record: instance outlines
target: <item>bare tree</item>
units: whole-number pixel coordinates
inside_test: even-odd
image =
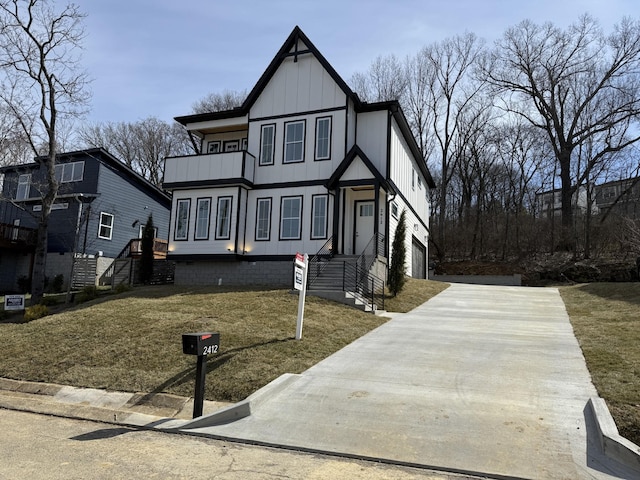
[[[101,147],[111,152],[128,166],[148,180],[156,185],[160,185],[163,179],[164,159],[169,156],[187,155],[194,151],[184,128],[177,123],[169,124],[154,117],[149,117],[143,120],[133,123],[124,122],[86,125],[79,129],[78,137],[85,147]]]
[[[193,113],[197,114],[215,112],[234,109],[241,106],[248,94],[246,90],[239,91],[229,90],[225,90],[221,93],[211,93],[199,100],[195,102],[192,106]]]
[[[483,81],[473,81],[471,74],[483,50],[483,43],[471,32],[425,47],[421,53],[433,69],[432,81],[429,85],[429,107],[431,111],[432,131],[437,143],[433,153],[434,159],[440,164],[440,190],[438,210],[438,251],[444,254],[446,242],[445,235],[445,226],[447,218],[447,190],[454,171],[453,147],[460,123],[456,119],[463,114],[471,101],[483,89]]]
[[[28,140],[21,129],[19,124],[11,112],[4,104],[0,104],[0,167],[26,163],[33,159],[33,155]]]
[[[506,32],[482,70],[482,74],[492,84],[505,93],[505,108],[520,115],[533,125],[545,131],[559,169],[562,204],[562,238],[565,249],[571,244],[571,229],[573,222],[572,198],[575,192],[601,160],[612,153],[622,150],[640,139],[637,129],[632,128],[640,113],[640,82],[637,74],[640,63],[640,22],[624,19],[609,36],[605,36],[594,19],[586,15],[565,31],[548,23],[541,26],[526,20]],[[599,140],[578,179],[571,177],[576,159],[575,148],[593,138]]]
[[[386,56],[378,56],[372,63],[367,72],[354,74],[350,80],[351,86],[361,99],[366,102],[377,102],[395,100],[402,102],[407,84],[407,78],[404,66],[394,54]]]
[[[54,9],[53,2],[46,0],[0,0],[0,101],[4,103],[17,121],[29,142],[34,155],[42,154],[41,167],[46,173],[46,186],[42,190],[42,209],[38,221],[37,242],[32,273],[32,303],[37,304],[41,300],[44,290],[48,227],[51,208],[56,198],[59,186],[55,173],[59,122],[69,118],[74,118],[84,113],[89,98],[86,88],[88,79],[85,72],[81,69],[79,52],[84,35],[82,22],[85,16],[75,5],[69,4],[60,11]]]

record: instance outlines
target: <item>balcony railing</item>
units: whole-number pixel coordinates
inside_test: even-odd
[[[254,183],[255,157],[245,151],[230,152],[173,157],[165,159],[164,182],[164,188],[178,187],[182,185],[206,184],[207,182],[223,180],[232,183],[243,183],[250,186]]]
[[[35,229],[0,223],[0,242],[7,245],[11,245],[11,244],[19,246],[32,247],[36,245],[37,235],[37,230]]]

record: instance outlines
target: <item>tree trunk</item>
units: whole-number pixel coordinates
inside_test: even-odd
[[[572,199],[574,191],[571,179],[571,150],[561,152],[559,157],[561,185],[561,231],[559,249],[565,251],[573,251],[574,247],[572,239],[573,217],[573,212]]]
[[[41,302],[44,292],[47,248],[48,224],[48,218],[41,218],[37,230],[37,239],[34,257],[34,262],[32,271],[31,286],[31,305],[35,305]]]

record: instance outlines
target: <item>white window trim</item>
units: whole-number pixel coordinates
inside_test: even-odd
[[[84,176],[84,161],[80,161],[78,162],[73,162],[57,164],[55,167],[55,176],[59,183],[69,183],[73,182],[82,181]],[[70,171],[70,175],[66,173]]]
[[[215,240],[226,240],[230,239],[231,233],[232,205],[232,201],[233,197],[229,196],[222,197],[218,197],[217,206]],[[226,231],[221,232],[221,228],[225,226],[222,223],[223,218],[220,217],[221,211],[221,205],[228,200],[227,218]]]
[[[316,119],[316,136],[315,143],[316,141],[314,152],[315,150],[315,160],[331,160],[331,146],[332,124],[332,116],[326,117],[320,117]],[[318,150],[320,146],[320,141],[319,130],[320,124],[325,121],[329,122],[328,123],[328,128],[326,141],[327,151],[326,155],[323,156],[319,155]]]
[[[259,165],[261,166],[274,165],[275,147],[275,136],[276,124],[266,124],[261,126],[260,151]],[[270,138],[270,144],[269,155],[270,159],[267,161],[265,161],[264,156],[265,139]],[[265,130],[269,129],[271,127],[271,134],[269,135],[265,134]]]
[[[306,120],[298,120],[296,121],[286,122],[284,125],[285,130],[284,137],[283,160],[283,164],[298,163],[304,162],[305,151]],[[302,138],[299,140],[291,141],[290,142],[288,138],[289,126],[297,125],[298,124],[302,124]],[[287,160],[287,147],[296,145],[301,143],[301,157],[290,160]]]
[[[18,177],[18,181],[15,200],[25,200],[31,197],[30,196],[31,174],[20,174]],[[21,196],[20,194],[21,186],[23,186],[24,190]],[[25,179],[24,182],[20,180]]]
[[[177,199],[176,204],[176,215],[174,227],[174,240],[179,241],[188,240],[189,225],[190,209],[190,205],[191,199]],[[186,215],[184,219],[185,224],[184,235],[179,236],[179,223],[181,218],[180,213],[181,209],[181,205],[186,205],[186,209],[185,211]]]
[[[322,239],[326,239],[328,230],[328,195],[321,194],[323,195],[312,195],[312,204],[311,227],[311,240]],[[315,231],[316,221],[316,213],[317,215],[316,206],[316,200],[322,200],[324,204],[323,228],[323,232],[319,234]]]
[[[271,225],[271,216],[272,200],[269,196],[265,198],[258,198],[256,206],[256,222],[255,241],[270,241]],[[259,236],[260,208],[261,203],[266,203],[268,206],[267,211],[267,215],[266,222],[267,220],[266,231],[266,236],[259,237]]]
[[[208,240],[209,238],[210,223],[211,205],[211,197],[206,197],[204,198],[198,198],[196,202],[196,216],[194,236],[194,240]],[[201,221],[203,219],[200,214],[200,208],[201,204],[206,204],[206,223],[203,224],[204,229],[204,234],[200,231]]]
[[[300,194],[299,196],[295,196],[281,197],[280,220],[280,231],[279,240],[301,240],[302,220],[303,198]],[[299,208],[297,217],[284,217],[284,203],[291,200],[299,200]],[[285,220],[293,220],[297,218],[297,232],[296,236],[283,236],[284,228],[284,224]]]
[[[114,215],[106,212],[100,212],[100,217],[98,231],[98,238],[108,240],[112,240],[113,235],[114,223]],[[109,225],[103,222],[103,217],[110,218],[111,221]],[[103,228],[108,229],[108,235],[101,235]]]

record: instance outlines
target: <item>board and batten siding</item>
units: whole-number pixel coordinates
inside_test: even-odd
[[[382,175],[386,177],[387,163],[387,124],[389,115],[387,110],[359,113],[357,117],[357,143],[370,160]]]
[[[246,237],[245,249],[249,255],[291,255],[296,252],[303,252],[313,255],[325,244],[330,235],[333,218],[333,198],[323,186],[312,186],[310,187],[300,187],[269,189],[262,189],[249,191],[248,199]],[[302,211],[301,238],[297,240],[280,240],[281,201],[283,197],[290,197],[293,196],[302,196]],[[314,195],[327,195],[327,238],[311,240],[312,203]],[[256,224],[257,202],[259,198],[271,198],[270,231],[269,240],[256,240],[255,232]]]
[[[97,189],[100,195],[91,205],[91,215],[87,226],[91,249],[87,245],[87,254],[102,251],[105,257],[116,257],[130,240],[139,237],[139,224],[145,224],[150,214],[152,214],[154,225],[158,230],[158,238],[168,239],[169,209],[142,190],[128,179],[108,167],[102,165],[99,172]],[[98,237],[101,211],[114,215],[113,230],[111,240],[102,239]]]
[[[345,109],[335,111],[307,114],[250,122],[249,133],[248,151],[255,156],[255,184],[268,184],[286,182],[295,182],[303,180],[323,180],[329,178],[344,158],[345,132]],[[304,161],[297,163],[283,163],[284,151],[285,123],[303,120],[305,122],[304,145]],[[315,160],[316,132],[316,119],[331,117],[330,160]],[[275,124],[274,157],[273,165],[260,165],[260,146],[262,125]]]
[[[172,255],[191,255],[195,254],[218,255],[235,253],[237,226],[242,226],[244,222],[239,223],[239,217],[238,213],[244,209],[240,196],[241,189],[237,187],[225,187],[182,191],[180,190],[174,191],[172,202],[172,218],[170,227],[169,250]],[[216,239],[216,225],[218,206],[218,199],[224,197],[231,197],[231,219],[228,239]],[[209,229],[208,239],[195,240],[195,236],[197,209],[197,200],[203,198],[210,198]],[[175,240],[175,233],[178,200],[190,199],[189,221],[188,225],[187,240]]]
[[[414,157],[396,121],[392,119],[390,140],[391,170],[390,175],[391,179],[399,189],[401,194],[393,200],[398,206],[398,218],[404,209],[406,213],[406,228],[407,234],[405,238],[407,274],[412,276],[412,237],[422,244],[428,253],[428,232],[427,228],[429,221],[430,209],[428,197],[428,187],[426,181],[417,165],[417,161]],[[389,240],[391,244],[395,235],[398,220],[389,212]]]
[[[295,62],[293,57],[288,57],[284,59],[251,108],[250,118],[258,118],[292,114],[300,112],[320,110],[329,108],[346,107],[346,95],[317,59],[312,54],[300,54]],[[298,47],[301,51],[307,48],[300,42]]]

